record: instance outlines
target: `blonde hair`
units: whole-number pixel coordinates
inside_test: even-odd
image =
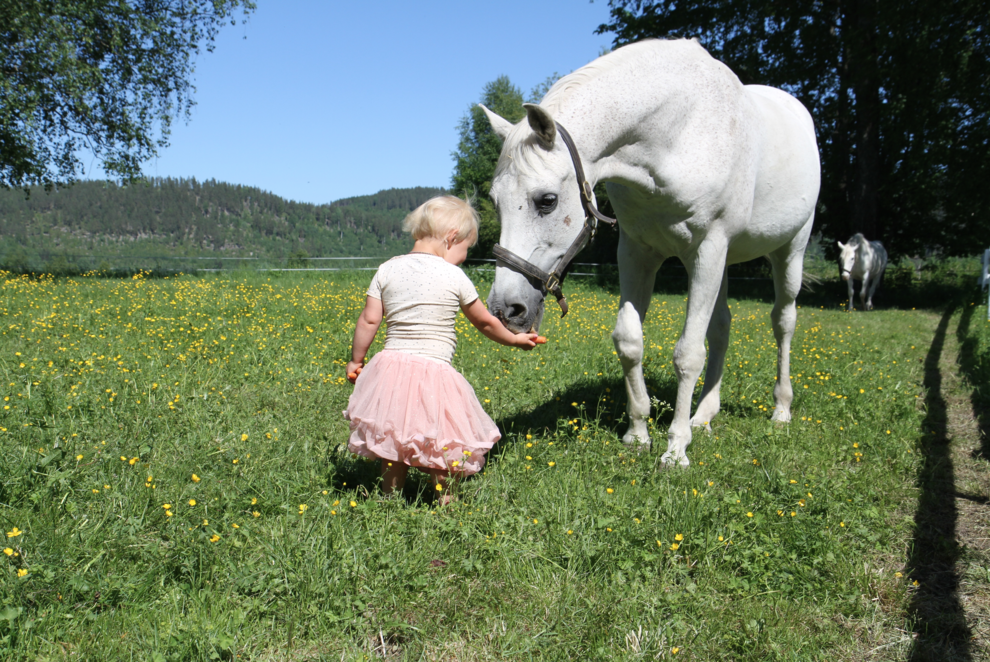
[[[431,237],[442,239],[452,230],[456,230],[456,241],[464,241],[473,235],[475,243],[478,237],[479,221],[478,214],[469,201],[453,196],[437,196],[425,202],[404,218],[402,229],[406,232],[410,232],[415,240]]]

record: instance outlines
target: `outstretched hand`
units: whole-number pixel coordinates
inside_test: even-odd
[[[519,333],[515,335],[513,346],[520,348],[527,351],[533,349],[538,344],[545,343],[546,339],[539,336],[535,333]]]

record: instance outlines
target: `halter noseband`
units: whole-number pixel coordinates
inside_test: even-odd
[[[554,295],[562,311],[561,318],[568,313],[568,306],[561,288],[569,264],[590,238],[594,236],[599,220],[613,226],[617,221],[600,213],[592,202],[592,187],[586,179],[579,154],[571,137],[561,124],[555,122],[556,129],[567,148],[570,155],[581,192],[581,203],[586,217],[581,231],[564,254],[554,265],[549,273],[497,244],[492,248],[497,264],[502,264],[540,283],[541,287]]]

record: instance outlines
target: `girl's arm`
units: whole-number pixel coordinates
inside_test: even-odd
[[[480,297],[466,306],[462,306],[462,311],[470,322],[484,335],[488,338],[503,345],[529,350],[536,346],[537,333],[514,333],[506,328],[495,316],[491,315],[482,302]]]
[[[375,337],[383,318],[384,312],[381,300],[368,296],[366,300],[366,304],[357,321],[352,346],[352,356],[346,367],[348,378],[352,383],[356,380],[356,376],[363,367],[366,354]],[[355,375],[354,380],[349,376]]]

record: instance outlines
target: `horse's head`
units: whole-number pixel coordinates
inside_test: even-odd
[[[837,244],[840,251],[839,256],[839,260],[840,272],[842,280],[847,281],[850,279],[852,270],[854,265],[858,246],[852,243],[844,244],[839,240]]]
[[[496,134],[502,138],[504,144],[491,187],[491,197],[496,206],[501,226],[500,246],[549,273],[582,231],[585,219],[579,186],[567,147],[559,137],[554,120],[546,110],[536,105],[526,103],[527,119],[515,125],[482,106]],[[515,332],[538,330],[542,320],[546,292],[543,286],[515,270],[499,264],[488,300],[489,311]]]
[[[869,244],[861,233],[855,233],[845,245],[839,240],[837,244],[840,250],[839,263],[841,276],[844,281],[849,281],[858,256],[860,260],[866,260],[865,264],[869,264],[868,257],[863,253],[869,248]],[[861,263],[861,267],[865,263]]]

